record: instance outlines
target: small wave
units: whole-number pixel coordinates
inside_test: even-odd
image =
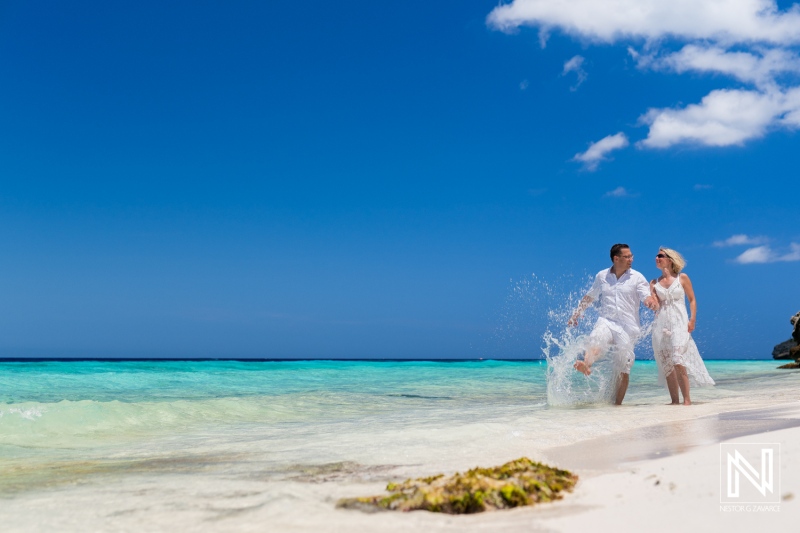
[[[419,399],[424,399],[445,400],[453,400],[454,398],[446,396],[431,396],[412,394],[408,394],[399,393],[395,394],[388,394],[385,396],[394,397],[406,398]]]
[[[28,420],[34,420],[37,418],[41,418],[45,409],[40,407],[34,407],[25,409],[23,408],[15,408],[11,407],[13,408],[9,408],[7,412],[0,410],[0,419],[7,413],[9,415],[18,415],[22,418]]]
[[[287,395],[279,399],[271,397],[223,398],[207,400],[190,400],[151,402],[96,401],[92,400],[66,401],[46,404],[30,402],[20,404],[0,405],[0,444],[27,447],[76,447],[93,446],[152,435],[182,432],[228,424],[276,424],[318,419],[331,412],[330,402],[334,401],[321,395],[300,397]]]

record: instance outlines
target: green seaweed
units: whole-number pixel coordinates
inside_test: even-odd
[[[423,510],[453,514],[465,514],[530,505],[560,499],[563,494],[572,490],[578,478],[570,472],[539,463],[524,457],[493,468],[476,468],[447,477],[442,474],[416,479],[408,479],[401,483],[389,483],[386,488],[390,495],[341,499],[336,507],[372,511],[385,510],[400,511]]]

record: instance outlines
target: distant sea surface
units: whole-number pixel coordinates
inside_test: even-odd
[[[121,530],[182,522],[187,530],[201,530],[208,520],[228,520],[231,525],[246,523],[247,508],[277,519],[302,508],[333,509],[334,497],[351,484],[383,485],[388,479],[497,464],[519,456],[545,457],[548,449],[641,426],[796,400],[798,373],[777,370],[775,361],[706,361],[717,387],[693,391],[693,408],[666,406],[668,394],[658,383],[654,361],[636,361],[624,408],[607,405],[561,408],[547,406],[546,362],[473,361],[467,362],[350,362],[334,361],[234,362],[230,361],[110,362],[78,362],[0,362],[0,517],[5,531],[56,528],[70,518],[100,530],[112,523]]]

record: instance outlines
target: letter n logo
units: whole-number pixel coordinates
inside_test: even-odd
[[[720,452],[721,495],[721,503],[780,503],[780,486],[776,492],[775,481],[779,486],[780,466],[780,445],[776,443],[722,443]]]
[[[758,491],[762,496],[766,496],[766,491],[773,493],[774,456],[772,448],[761,448],[761,470],[760,474],[740,453],[738,450],[734,450],[734,454],[727,453],[727,465],[728,469],[727,476],[727,497],[739,498],[740,474],[744,476]]]

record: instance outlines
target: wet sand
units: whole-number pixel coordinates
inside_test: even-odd
[[[731,440],[740,437],[800,427],[800,403],[773,407],[716,414],[696,419],[673,421],[620,432],[580,442],[567,446],[552,448],[544,452],[546,462],[586,474],[611,470],[629,463],[662,458],[687,452],[700,447]],[[682,410],[683,405],[674,407]]]

